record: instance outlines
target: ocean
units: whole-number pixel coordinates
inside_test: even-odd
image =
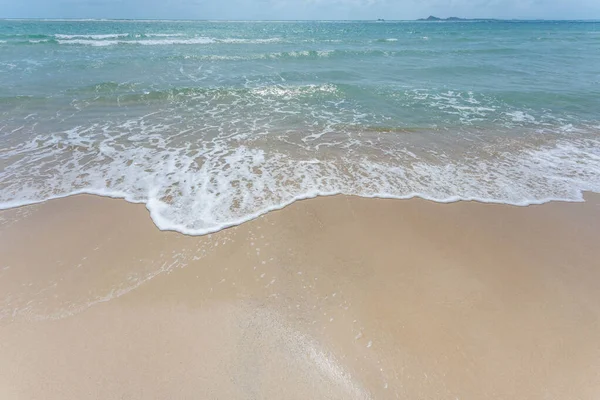
[[[420,197],[439,202],[463,200],[526,205],[556,200],[583,201],[583,191],[600,192],[600,22],[511,21],[477,22],[227,21],[0,20],[0,208],[8,208],[78,193],[91,193],[145,204],[158,228],[200,235],[233,226],[306,197],[337,194],[390,198]]]

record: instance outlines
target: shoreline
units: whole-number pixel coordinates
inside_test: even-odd
[[[255,220],[276,211],[280,211],[298,202],[319,198],[336,197],[343,197],[378,200],[405,201],[418,200],[438,204],[471,203],[523,208],[553,203],[586,203],[586,196],[596,196],[600,194],[592,191],[581,190],[579,199],[548,198],[539,200],[516,203],[505,202],[496,200],[473,198],[462,198],[458,196],[443,200],[431,198],[420,194],[413,194],[405,196],[383,195],[374,195],[370,196],[335,192],[329,193],[321,192],[299,196],[288,202],[271,206],[253,213],[239,220],[226,223],[219,227],[208,229],[204,231],[178,226],[169,222],[160,224],[152,216],[153,212],[148,203],[152,200],[133,200],[130,195],[117,192],[111,193],[89,190],[79,190],[63,195],[59,195],[42,200],[36,200],[20,202],[16,201],[0,203],[0,212],[38,205],[72,197],[83,196],[91,196],[115,200],[122,200],[133,205],[144,205],[151,219],[158,230],[166,232],[173,232],[192,237],[215,234],[223,230],[234,228]]]
[[[229,398],[368,399],[419,398],[597,398],[600,393],[600,311],[599,270],[600,194],[585,193],[585,202],[553,202],[525,207],[463,201],[443,204],[420,199],[392,200],[337,195],[300,201],[237,226],[199,237],[158,229],[143,205],[94,195],[81,195],[0,211],[0,345],[0,395],[9,398]]]

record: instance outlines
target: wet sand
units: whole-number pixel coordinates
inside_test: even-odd
[[[538,206],[518,207],[467,202],[439,204],[417,199],[402,201],[335,196],[302,201],[242,225],[209,236],[195,237],[157,230],[144,207],[121,200],[82,195],[0,212],[0,399],[472,399],[599,399],[600,389],[600,196],[588,194],[586,203],[550,203]]]

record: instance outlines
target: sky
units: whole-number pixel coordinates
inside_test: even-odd
[[[455,16],[469,18],[570,19],[600,19],[600,0],[0,0],[0,18],[115,18],[138,19],[238,19],[245,20],[268,19],[360,19],[365,20],[381,18],[390,20],[423,18],[432,15],[443,17]]]

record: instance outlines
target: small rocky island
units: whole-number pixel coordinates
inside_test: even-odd
[[[456,17],[443,18],[439,18],[434,16],[430,16],[427,18],[423,18],[416,20],[419,21],[460,21],[464,20],[464,19]]]
[[[443,18],[439,18],[434,16],[428,16],[430,17],[426,18],[417,19],[417,21],[441,22],[450,21],[493,21],[493,19],[468,19],[456,17]]]

